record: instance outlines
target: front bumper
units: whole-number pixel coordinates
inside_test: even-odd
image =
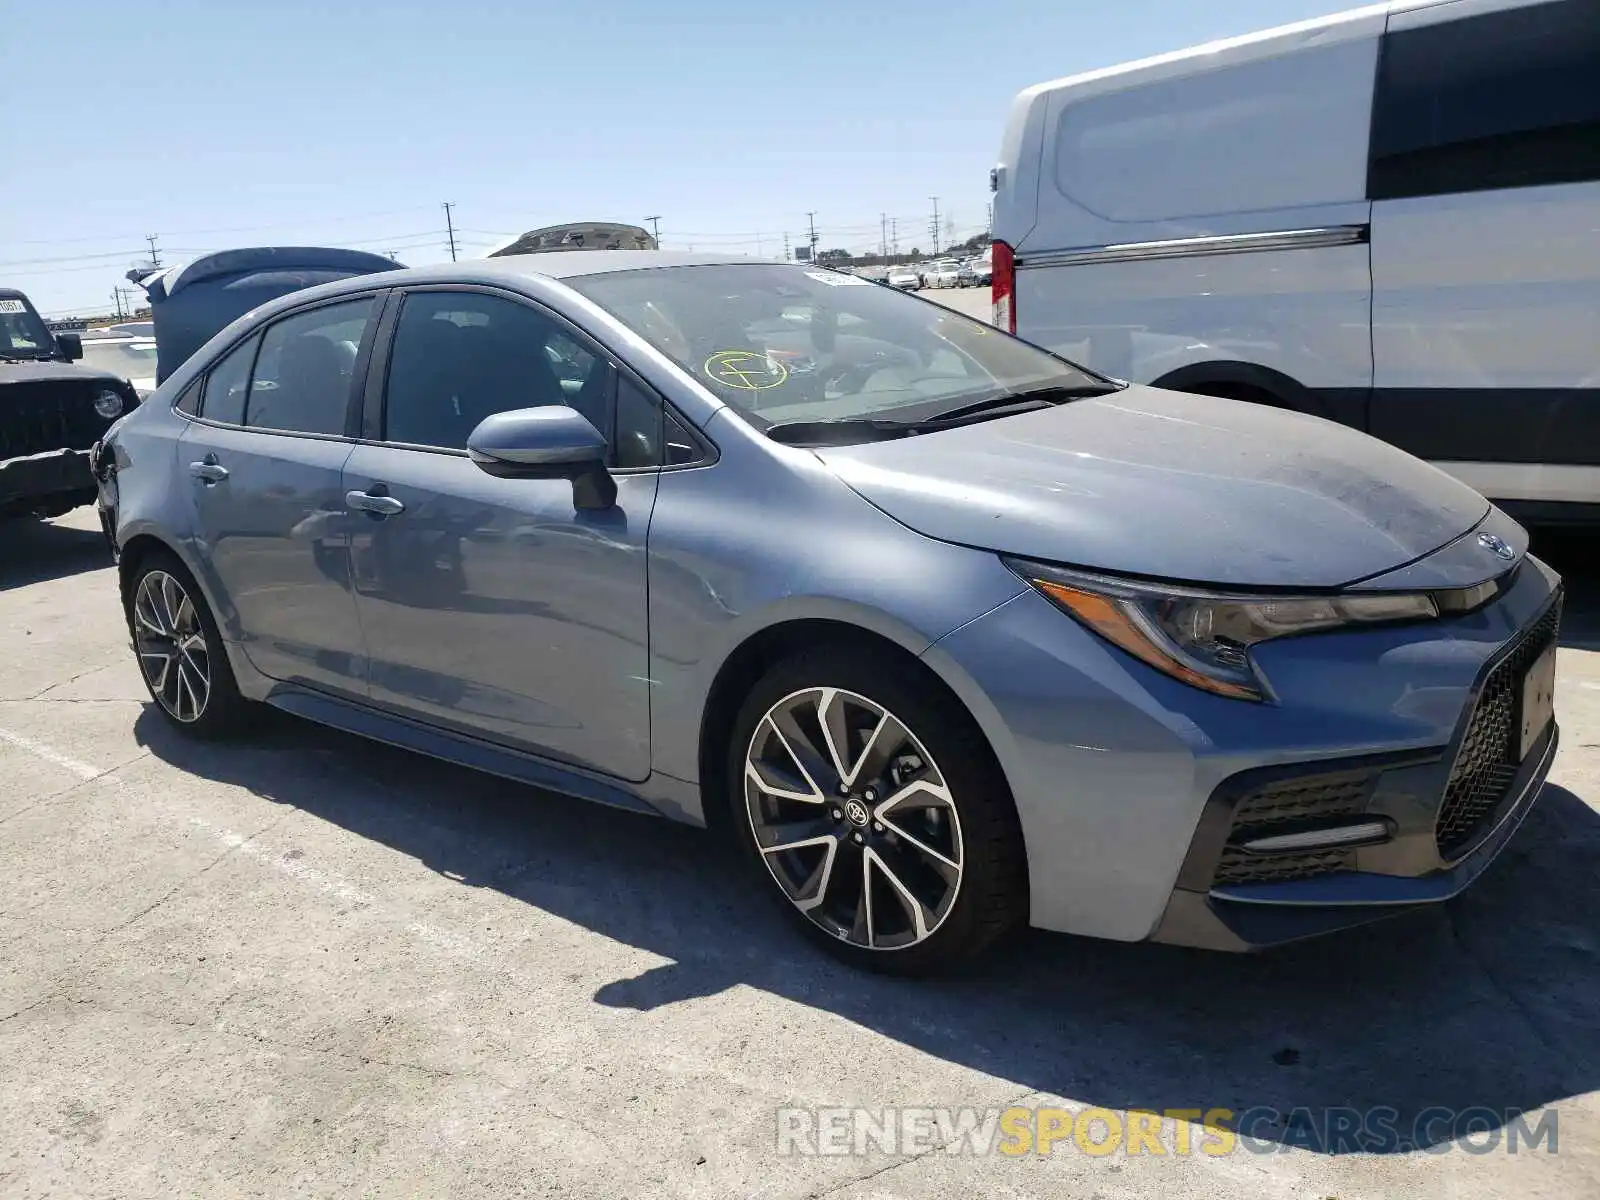
[[[63,448],[0,461],[0,512],[18,510],[55,502],[87,503],[95,499],[95,482],[89,466],[89,452]]]
[[[1124,940],[1160,940],[1235,950],[1268,946],[1362,923],[1449,898],[1470,884],[1500,852],[1538,796],[1559,736],[1552,720],[1519,763],[1493,766],[1493,795],[1481,789],[1440,819],[1452,775],[1487,686],[1530,636],[1556,637],[1560,579],[1541,562],[1528,556],[1499,597],[1482,609],[1445,620],[1284,640],[1259,647],[1258,662],[1277,694],[1276,704],[1250,704],[1217,697],[1176,682],[1113,648],[1029,591],[936,643],[925,657],[956,687],[987,733],[1015,799],[1029,855],[1031,922],[1042,928]],[[1242,864],[1238,817],[1248,812],[1258,819],[1329,817],[1386,826],[1381,840],[1339,849],[1300,872],[1267,862]],[[1254,835],[1302,829],[1303,821],[1246,831]]]

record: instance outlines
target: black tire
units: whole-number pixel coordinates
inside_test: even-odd
[[[736,717],[726,765],[732,829],[759,884],[804,935],[853,967],[900,975],[942,974],[966,967],[1023,923],[1027,914],[1028,882],[1026,854],[1014,803],[993,753],[974,720],[956,700],[921,673],[922,669],[874,647],[835,645],[800,652],[776,664],[752,688]],[[798,908],[776,877],[759,845],[746,782],[746,761],[770,709],[796,694],[823,687],[856,695],[892,713],[934,762],[958,817],[960,872],[955,895],[940,923],[923,939],[893,950],[854,944],[837,929],[831,932]],[[841,843],[836,853],[842,861],[848,848]]]
[[[241,731],[251,706],[239,692],[220,631],[204,596],[192,575],[175,554],[166,550],[155,550],[144,554],[133,574],[125,601],[125,613],[142,677],[158,712],[170,725],[191,736],[210,739],[230,736]],[[202,639],[206,666],[206,695],[196,716],[186,719],[174,711],[171,686],[159,690],[142,652],[140,627],[136,612],[145,583],[159,573],[177,582],[191,606]],[[185,664],[179,663],[177,668],[182,675]],[[183,708],[181,699],[176,707]]]

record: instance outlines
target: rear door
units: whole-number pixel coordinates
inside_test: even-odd
[[[382,296],[370,294],[328,302],[284,316],[222,357],[207,374],[194,417],[179,442],[179,468],[187,473],[202,564],[228,634],[239,639],[251,663],[268,677],[355,696],[365,693],[366,657],[351,588],[346,541],[347,512],[341,487],[342,470],[355,442],[346,428],[359,418],[359,386]]]
[[[1600,501],[1600,125],[1600,0],[1551,0],[1507,6],[1505,0],[1461,0],[1392,16],[1380,59],[1371,151],[1374,385],[1370,431],[1440,465],[1497,500]]]

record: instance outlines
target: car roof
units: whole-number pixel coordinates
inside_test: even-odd
[[[541,275],[559,279],[601,273],[679,266],[763,263],[798,266],[810,265],[744,255],[651,250],[582,250],[578,251],[555,251],[478,260],[466,264],[458,263],[448,265],[459,270],[464,266],[479,270],[515,275]],[[393,278],[398,279],[421,272],[437,271],[442,268],[416,268],[394,273]]]

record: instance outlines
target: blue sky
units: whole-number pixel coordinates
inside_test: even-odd
[[[988,178],[1011,97],[1029,83],[1349,7],[1338,0],[987,0],[973,7],[893,0],[760,4],[713,0],[586,2],[217,0],[82,1],[67,7],[7,2],[0,56],[0,101],[10,114],[0,195],[0,283],[25,288],[45,312],[97,309],[155,233],[167,261],[230,245],[314,243],[395,251],[403,263],[445,258],[443,200],[453,201],[465,255],[480,255],[496,237],[570,218],[635,221],[659,213],[663,245],[776,253],[814,209],[823,247],[876,245],[880,213],[897,219],[902,247],[927,246],[932,195],[963,237],[985,226]]]

